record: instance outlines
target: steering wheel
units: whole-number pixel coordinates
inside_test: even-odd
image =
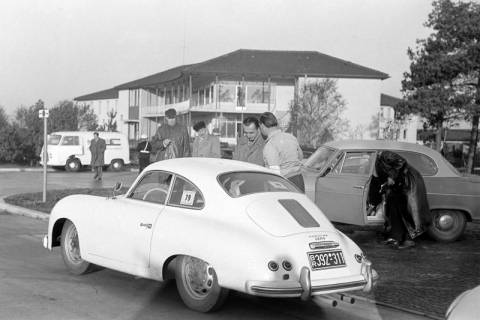
[[[155,187],[147,191],[144,195],[142,199],[143,200],[150,200],[148,199],[152,194],[152,197],[150,201],[153,201],[159,203],[165,203],[166,197],[167,199],[167,192],[169,191],[164,188],[159,187]],[[156,195],[156,193],[160,193],[162,195]],[[163,201],[158,201],[161,200]]]

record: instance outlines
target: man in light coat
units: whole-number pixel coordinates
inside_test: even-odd
[[[104,155],[106,147],[106,143],[104,139],[100,138],[98,132],[94,132],[94,139],[92,140],[89,148],[91,153],[91,166],[94,173],[94,180],[98,180],[98,181],[102,180],[102,172],[104,164]]]

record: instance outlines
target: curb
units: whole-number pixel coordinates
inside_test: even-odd
[[[427,314],[426,313],[411,309],[399,306],[398,306],[388,303],[376,301],[376,300],[353,294],[348,294],[347,292],[347,295],[352,297],[356,299],[357,300],[366,302],[384,307],[402,311],[417,315],[436,320],[444,320],[444,318],[433,315]]]
[[[43,172],[43,168],[0,168],[0,172]],[[48,171],[46,172],[54,172],[55,170],[50,168],[46,170]]]
[[[4,201],[3,197],[1,197],[0,200],[0,210],[2,210],[6,211],[11,214],[15,215],[19,215],[23,216],[37,219],[42,220],[48,220],[50,216],[49,214],[35,210],[29,209],[22,207],[9,204]]]

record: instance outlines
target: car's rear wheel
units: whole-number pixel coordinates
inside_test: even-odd
[[[66,171],[72,172],[76,172],[80,171],[81,167],[81,164],[79,160],[75,158],[71,159],[68,159],[65,166]]]
[[[190,256],[179,256],[176,261],[175,276],[177,288],[180,295],[184,303],[191,309],[201,312],[209,312],[214,311],[222,306],[228,294],[228,290],[219,286],[217,277],[214,268],[204,261]]]
[[[112,171],[119,171],[123,170],[124,166],[124,164],[123,160],[119,159],[115,159],[111,161],[110,167]]]
[[[465,229],[467,220],[465,214],[459,211],[451,210],[432,210],[432,223],[428,231],[429,235],[434,239],[438,241],[445,242],[451,242],[457,240],[463,233]]]
[[[78,235],[77,230],[75,226],[72,222],[67,220],[63,226],[61,237],[61,253],[65,264],[70,272],[74,274],[79,275],[94,271],[94,265],[86,261],[81,258],[80,249],[80,244]]]

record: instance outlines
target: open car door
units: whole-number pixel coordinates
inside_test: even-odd
[[[327,173],[323,176],[318,177],[315,187],[315,202],[318,206],[331,221],[339,222],[358,225],[363,225],[367,222],[366,215],[366,201],[368,186],[372,172],[375,159],[376,151],[344,151],[332,160]]]

